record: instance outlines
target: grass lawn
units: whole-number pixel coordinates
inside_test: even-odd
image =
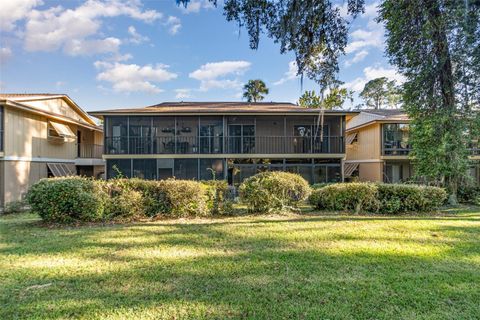
[[[28,318],[49,319],[68,318],[103,319],[210,319],[214,318],[287,319],[480,319],[480,209],[447,212],[444,216],[397,217],[314,214],[301,215],[162,221],[122,225],[47,228],[40,225],[37,217],[30,214],[3,216],[0,220],[0,319]]]

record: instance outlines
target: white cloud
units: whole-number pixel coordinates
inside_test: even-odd
[[[11,31],[15,29],[15,23],[20,20],[26,18],[31,9],[36,6],[42,4],[42,1],[38,0],[17,0],[13,1],[5,0],[0,2],[0,30],[7,31]]]
[[[345,61],[345,67],[348,67],[363,60],[369,53],[367,50],[362,50],[360,51],[355,53],[355,55],[352,59]]]
[[[179,18],[174,16],[169,16],[164,24],[165,25],[169,28],[169,33],[173,35],[175,35],[180,29],[182,25],[181,26],[181,22]]]
[[[371,47],[383,49],[384,41],[383,37],[384,33],[383,25],[375,21],[377,14],[378,7],[379,3],[375,2],[365,6],[365,13],[361,15],[361,19],[367,19],[366,28],[362,28],[352,31],[349,35],[349,43],[345,49],[345,53],[348,54],[354,53],[363,50],[364,48]]]
[[[12,52],[10,48],[8,47],[1,47],[0,50],[0,64],[2,64],[6,62],[12,55]]]
[[[178,99],[186,99],[191,98],[191,89],[187,89],[184,88],[180,89],[175,89],[175,94],[176,92],[175,98]]]
[[[401,84],[405,82],[405,78],[394,69],[392,68],[386,68],[379,66],[375,67],[366,67],[363,71],[364,75],[344,84],[344,87],[357,92],[361,92],[368,81],[381,77],[385,77],[391,80],[396,80],[397,84]]]
[[[31,10],[27,15],[27,20],[25,28],[25,49],[28,51],[54,51],[59,49],[63,49],[65,53],[72,55],[101,53],[108,52],[117,52],[121,41],[112,37],[96,38],[102,25],[102,19],[107,17],[126,16],[149,23],[161,18],[162,14],[154,10],[142,10],[140,3],[136,1],[123,2],[118,0],[112,0],[103,2],[96,0],[90,0],[73,9],[65,9],[60,6],[50,8],[46,10]]]
[[[127,93],[134,92],[141,92],[158,93],[164,91],[157,87],[155,83],[164,82],[177,78],[177,74],[168,71],[168,66],[160,64],[154,66],[150,65],[141,66],[134,64],[125,64],[117,62],[112,63],[103,61],[96,61],[94,64],[97,69],[104,70],[97,75],[97,80],[102,81],[110,82],[114,91]]]
[[[108,38],[96,40],[74,39],[66,43],[63,49],[65,53],[72,56],[85,55],[92,55],[101,53],[118,52],[119,47],[121,43],[120,39],[112,37],[108,37]]]
[[[131,36],[128,40],[128,42],[136,44],[141,44],[141,43],[149,41],[149,38],[145,36],[143,36],[137,32],[135,27],[133,26],[129,26],[128,31],[129,35]]]
[[[296,61],[290,61],[289,64],[289,69],[284,75],[281,79],[273,83],[273,85],[280,85],[286,82],[294,79],[297,78],[298,69],[297,66]]]
[[[179,7],[183,14],[197,13],[202,9],[212,9],[215,7],[214,6],[210,1],[206,0],[193,0],[188,3],[187,7],[181,5]]]
[[[237,76],[241,75],[251,67],[251,63],[246,61],[224,61],[218,62],[204,64],[198,69],[190,73],[189,77],[200,81],[200,91],[206,91],[213,88],[227,89],[228,88],[236,88],[241,87],[242,83],[237,79],[226,79],[225,76]]]

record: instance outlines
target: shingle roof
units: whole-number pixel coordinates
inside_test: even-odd
[[[109,114],[144,114],[167,113],[248,113],[318,113],[320,109],[308,109],[291,103],[283,102],[258,102],[254,103],[242,102],[166,102],[154,105],[138,108],[116,109],[89,112],[93,115],[98,116]],[[356,111],[332,110],[327,110],[326,113],[344,114],[349,113],[359,113]]]
[[[24,98],[42,97],[61,96],[65,96],[65,94],[57,93],[0,93],[0,99],[12,99],[12,100]]]

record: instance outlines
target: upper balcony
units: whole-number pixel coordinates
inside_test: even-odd
[[[408,156],[412,149],[409,143],[409,125],[404,123],[391,123],[387,124],[382,124],[382,156]]]
[[[94,159],[100,159],[102,158],[103,150],[103,145],[93,144],[84,143],[80,143],[78,144],[77,145],[77,158],[81,158],[83,159],[87,158]]]
[[[284,136],[229,136],[225,137],[217,136],[199,136],[195,137],[124,137],[105,137],[105,150],[106,154],[323,154],[339,154],[344,153],[344,141],[343,137],[323,137],[323,141],[320,137]]]
[[[132,154],[140,155],[155,154],[235,154],[258,155],[285,154],[343,154],[345,151],[343,134],[344,122],[344,116],[325,116],[323,125],[319,124],[318,117],[312,115],[308,116],[239,116],[114,116],[105,118],[105,154],[109,155]]]

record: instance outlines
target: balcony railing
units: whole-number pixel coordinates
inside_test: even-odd
[[[344,137],[324,137],[322,142],[320,138],[293,136],[230,136],[226,137],[218,136],[193,136],[189,137],[105,137],[105,150],[106,154],[307,154],[330,153],[344,153]]]
[[[81,144],[77,144],[77,157],[80,158],[87,158],[98,159],[102,158],[103,150],[103,145],[94,144],[90,144],[80,143]]]
[[[468,149],[470,155],[473,156],[480,156],[480,147],[472,147]]]

